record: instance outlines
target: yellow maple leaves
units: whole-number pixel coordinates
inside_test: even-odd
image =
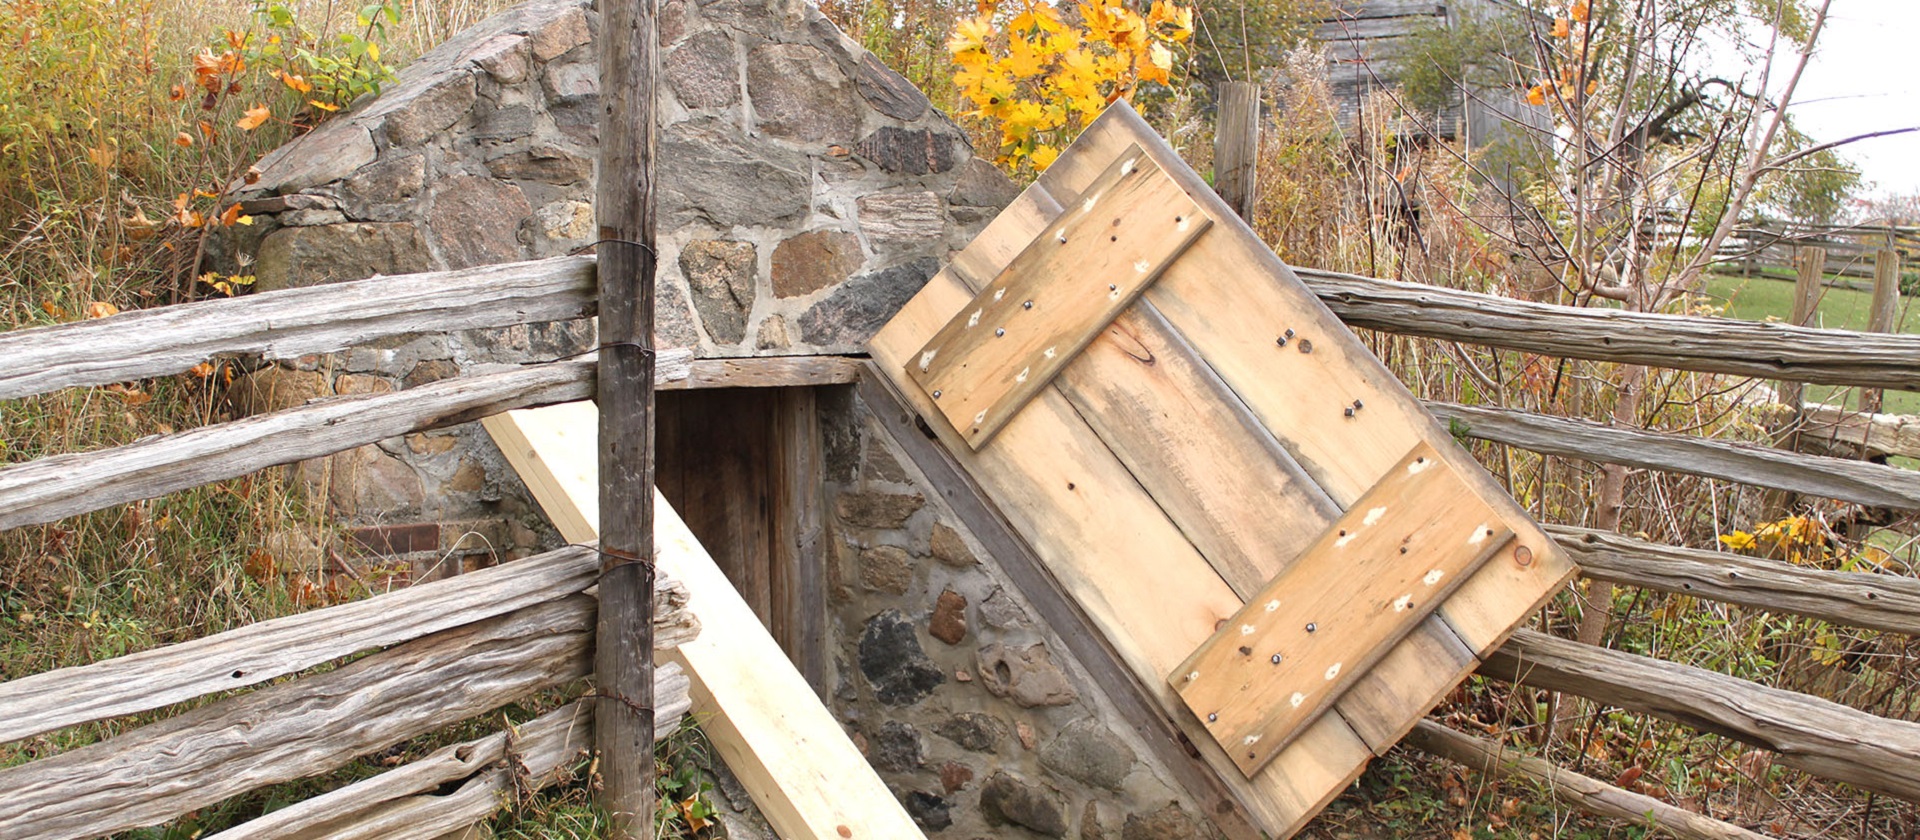
[[[1175,60],[1174,46],[1193,36],[1193,10],[1165,0],[1155,0],[1143,16],[1119,0],[1082,0],[1070,11],[1078,11],[1079,23],[1069,23],[1053,0],[1021,0],[1016,8],[1001,10],[998,3],[982,2],[980,15],[959,22],[946,44],[957,67],[955,82],[972,107],[962,115],[984,122],[1000,134],[999,163],[1040,172],[1053,162],[1066,142],[1112,101],[1130,95],[1141,82],[1170,83]]]

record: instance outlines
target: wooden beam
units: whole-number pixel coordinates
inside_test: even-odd
[[[326,455],[411,432],[455,425],[513,409],[584,399],[591,393],[595,364],[591,359],[510,368],[507,372],[449,379],[398,392],[325,398],[304,406],[145,440],[102,451],[57,455],[0,469],[0,530],[48,522],[118,504],[161,495],[275,466]],[[659,371],[673,373],[675,366],[662,363]]]
[[[1716,672],[1578,643],[1529,630],[1520,630],[1482,666],[1481,674],[1550,690],[1568,692],[1632,711],[1657,716],[1773,751],[1782,763],[1826,778],[1913,801],[1920,801],[1920,724],[1883,718],[1804,694],[1768,687]]]
[[[586,676],[595,601],[586,595],[574,595],[426,637],[363,658],[332,671],[231,697],[106,740],[0,771],[0,835],[15,840],[93,837],[156,824],[255,788],[328,772],[359,756],[491,710],[542,689]]]
[[[1655,470],[1690,474],[1869,505],[1920,510],[1920,471],[1847,459],[1809,455],[1747,443],[1602,425],[1595,422],[1488,407],[1429,401],[1425,406],[1444,423],[1450,423],[1468,437],[1512,445],[1540,453]]]
[[[1217,828],[1236,840],[1264,836],[1248,819],[1235,794],[1223,784],[1211,766],[1185,746],[1186,736],[1156,702],[1152,691],[1124,662],[1108,641],[989,498],[934,440],[917,428],[918,414],[877,370],[861,378],[858,389],[861,398],[886,433],[910,459],[1050,627],[1054,629],[1075,658],[1116,707],[1119,713]]]
[[[16,398],[67,387],[99,385],[180,373],[217,354],[259,354],[271,359],[334,351],[397,335],[491,327],[586,317],[595,314],[593,257],[568,257],[449,271],[382,277],[121,313],[107,318],[0,333],[0,357],[9,361],[0,372],[0,399]]]
[[[656,390],[686,390],[690,389],[794,387],[846,384],[856,381],[865,361],[854,357],[823,355],[798,356],[698,359],[693,361],[688,377],[658,385]]]
[[[322,836],[331,840],[432,840],[487,818],[520,795],[558,783],[591,746],[592,702],[582,701],[569,704],[505,731],[449,746],[403,766],[271,812],[214,835],[206,840],[309,840]],[[668,663],[656,671],[656,742],[667,738],[690,708],[689,681],[677,664]]]
[[[1215,190],[1226,204],[1244,219],[1249,219],[1257,196],[1257,169],[1260,129],[1260,86],[1254,82],[1230,81],[1219,84],[1216,93],[1217,116],[1213,173]]]
[[[1890,247],[1877,250],[1874,255],[1872,296],[1867,331],[1877,333],[1892,333],[1899,318],[1901,267],[1901,256],[1899,251]],[[1883,408],[1883,392],[1879,389],[1866,389],[1861,392],[1859,406],[1864,413],[1879,413]]]
[[[594,671],[598,694],[595,746],[603,779],[597,800],[610,814],[611,836],[620,840],[653,840],[655,805],[652,718],[634,711],[653,706],[651,590],[654,573],[654,335],[656,192],[655,163],[659,0],[603,0],[598,38],[600,115],[595,203],[601,259],[598,382],[599,499],[602,573]]]
[[[1825,248],[1804,246],[1797,249],[1795,262],[1797,274],[1790,311],[1789,326],[1808,327],[1813,323],[1822,290],[1822,281],[1826,260]],[[1778,402],[1787,408],[1788,418],[1775,425],[1780,428],[1790,430],[1798,425],[1798,417],[1802,401],[1802,383],[1789,379],[1777,382]]]
[[[569,547],[452,578],[430,582],[354,602],[256,623],[215,635],[90,664],[20,677],[0,684],[0,744],[80,723],[148,711],[210,694],[251,686],[368,650],[385,647],[585,591],[597,581],[597,557],[590,547]],[[697,625],[685,610],[686,590],[679,582],[664,578],[656,587],[659,640],[673,646],[697,633]]]
[[[1406,740],[1409,746],[1497,777],[1515,776],[1535,782],[1564,802],[1594,814],[1661,831],[1683,840],[1768,840],[1765,835],[1576,773],[1546,761],[1480,738],[1465,734],[1425,719],[1419,722]]]
[[[1329,308],[1350,326],[1568,357],[1815,383],[1920,390],[1920,335],[1885,335],[1754,322],[1593,308],[1577,309],[1421,284],[1408,283],[1309,269],[1293,268]]]
[[[690,608],[702,624],[701,637],[674,650],[669,658],[682,664],[691,679],[695,717],[779,836],[787,840],[908,840],[924,836],[808,685],[668,503],[655,498],[659,568],[685,583],[691,594]],[[594,540],[593,523],[598,521],[593,405],[577,403],[503,415],[488,422],[490,432],[511,425],[514,434],[495,438],[566,540]]]
[[[1858,449],[1861,458],[1896,455],[1920,458],[1920,416],[1855,412],[1830,405],[1808,404],[1805,409],[1806,422],[1801,434],[1802,445],[1840,443]]]
[[[1831,571],[1731,553],[1682,548],[1633,539],[1615,533],[1563,526],[1547,526],[1548,531],[1582,568],[1583,575],[1593,579],[1716,600],[1768,611],[1803,615],[1838,624],[1920,636],[1920,580],[1892,574]]]

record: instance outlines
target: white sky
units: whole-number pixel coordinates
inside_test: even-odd
[[[1876,131],[1920,125],[1920,0],[1833,0],[1827,25],[1791,105],[1797,126],[1817,140],[1827,142]],[[1920,194],[1920,133],[1861,141],[1841,151],[1860,166],[1874,193]],[[1775,72],[1790,72],[1791,63],[1779,68]]]

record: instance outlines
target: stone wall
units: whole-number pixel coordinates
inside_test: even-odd
[[[663,54],[658,331],[662,346],[694,346],[702,357],[855,351],[1017,192],[1002,174],[973,155],[961,132],[920,94],[799,0],[665,0],[661,14]],[[1185,812],[1175,788],[1061,644],[844,388],[823,392],[830,541],[831,704],[889,786],[934,838],[1066,837],[1182,840],[1212,835]],[[533,0],[460,35],[410,66],[385,94],[267,157],[245,210],[262,221],[231,242],[224,271],[252,271],[261,290],[559,255],[589,245],[597,96],[590,8],[574,0]],[[298,466],[294,474],[345,532],[339,550],[432,576],[523,555],[558,542],[478,424],[390,440]],[[250,414],[329,395],[411,388],[488,363],[557,358],[591,346],[591,326],[579,321],[413,338],[260,367],[234,382],[235,410]],[[286,552],[321,550],[325,537],[301,532],[285,538]]]
[[[1016,193],[1010,181],[973,155],[961,131],[914,89],[799,0],[666,0],[661,9],[660,263],[656,328],[661,346],[695,347],[702,357],[859,351],[875,329]],[[591,7],[577,0],[532,0],[462,33],[409,66],[383,94],[265,157],[244,206],[260,223],[234,231],[214,269],[255,275],[260,290],[555,256],[588,247],[596,236],[591,201],[599,105]],[[556,541],[478,426],[381,443],[300,467],[302,482],[333,519],[348,525],[348,553],[391,555],[418,571],[452,572],[549,547]],[[590,324],[578,321],[400,340],[346,353],[262,368],[235,382],[234,405],[242,413],[293,405],[315,397],[405,388],[451,376],[478,364],[557,358],[591,346]],[[317,556],[319,537],[291,540]]]
[[[1215,836],[1213,829],[1191,815],[1176,787],[1059,640],[894,444],[863,405],[849,397],[825,408],[833,581],[829,595],[835,678],[834,707],[871,761],[933,838],[1059,837],[1182,840]]]

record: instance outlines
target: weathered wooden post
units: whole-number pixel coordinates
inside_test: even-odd
[[[652,620],[654,577],[654,373],[655,185],[654,170],[658,0],[603,0],[599,43],[602,114],[595,199],[598,228],[599,357],[596,399],[599,409],[599,531],[602,551],[594,666],[596,687],[595,744],[602,783],[601,802],[612,818],[612,837],[651,839],[654,809]]]
[[[1822,293],[1826,256],[1826,248],[1812,246],[1802,246],[1796,252],[1797,275],[1789,322],[1795,326],[1811,326]],[[1798,381],[1781,381],[1779,385],[1779,402],[1788,408],[1793,418],[1788,421],[1797,427],[1797,418],[1801,412],[1803,387]]]
[[[1898,312],[1900,293],[1899,286],[1901,263],[1899,252],[1889,247],[1877,251],[1875,257],[1875,275],[1868,331],[1882,333],[1893,332]],[[1862,390],[1860,400],[1860,411],[1871,413],[1880,413],[1883,403],[1883,393],[1879,388]]]
[[[1214,165],[1214,187],[1220,197],[1244,219],[1248,219],[1257,196],[1256,167],[1259,139],[1259,86],[1249,82],[1223,82],[1217,90],[1217,112]]]

